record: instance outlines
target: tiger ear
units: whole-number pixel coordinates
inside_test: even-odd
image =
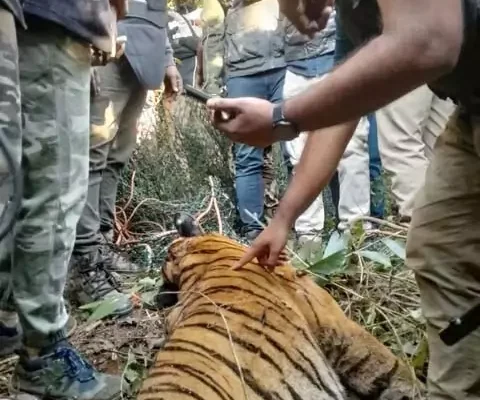
[[[190,215],[185,213],[177,213],[174,220],[176,229],[178,233],[181,237],[190,237],[201,236],[203,233],[201,229],[197,223],[196,223],[194,218]]]

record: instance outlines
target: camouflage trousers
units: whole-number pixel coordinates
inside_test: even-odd
[[[23,329],[26,346],[42,347],[64,335],[67,318],[63,297],[69,260],[73,248],[76,226],[86,198],[88,171],[88,135],[90,60],[89,46],[65,35],[65,31],[54,26],[41,23],[29,24],[29,30],[15,32],[14,18],[0,10],[0,66],[1,70],[0,91],[1,100],[0,121],[1,134],[7,136],[17,159],[22,163],[24,190],[20,212],[12,236],[0,243],[0,310],[17,311]]]

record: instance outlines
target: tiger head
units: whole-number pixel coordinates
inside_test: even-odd
[[[164,308],[175,305],[179,301],[178,293],[180,289],[186,290],[199,279],[204,275],[204,273],[214,258],[221,255],[222,251],[228,252],[228,257],[232,260],[239,259],[245,250],[244,246],[222,235],[209,233],[205,234],[191,216],[186,214],[177,214],[175,217],[175,223],[176,229],[180,237],[174,240],[169,247],[165,264],[162,269],[163,284],[156,298],[157,307]]]

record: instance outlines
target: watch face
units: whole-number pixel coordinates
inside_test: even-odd
[[[283,123],[275,126],[273,130],[273,133],[276,141],[289,141],[295,139],[298,135],[298,133],[291,124],[287,123]]]

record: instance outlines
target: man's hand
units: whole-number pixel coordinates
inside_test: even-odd
[[[295,26],[300,32],[312,36],[317,32],[322,30],[326,26],[329,17],[333,9],[333,0],[278,0],[279,4],[280,10]]]
[[[177,95],[183,93],[183,81],[177,67],[172,65],[166,68],[165,75],[165,97],[169,98],[173,100],[177,97]]]
[[[290,230],[290,225],[278,217],[274,217],[267,228],[259,235],[244,255],[234,267],[235,269],[240,268],[254,259],[257,258],[258,262],[263,266],[270,267],[274,267],[278,265],[282,250],[285,248]]]
[[[270,145],[274,142],[273,131],[273,104],[268,101],[256,98],[242,98],[228,99],[214,98],[207,101],[207,106],[212,113],[214,126],[225,133],[229,138],[236,142],[244,143],[256,147],[266,147]],[[222,114],[229,116],[229,119],[222,118]]]

